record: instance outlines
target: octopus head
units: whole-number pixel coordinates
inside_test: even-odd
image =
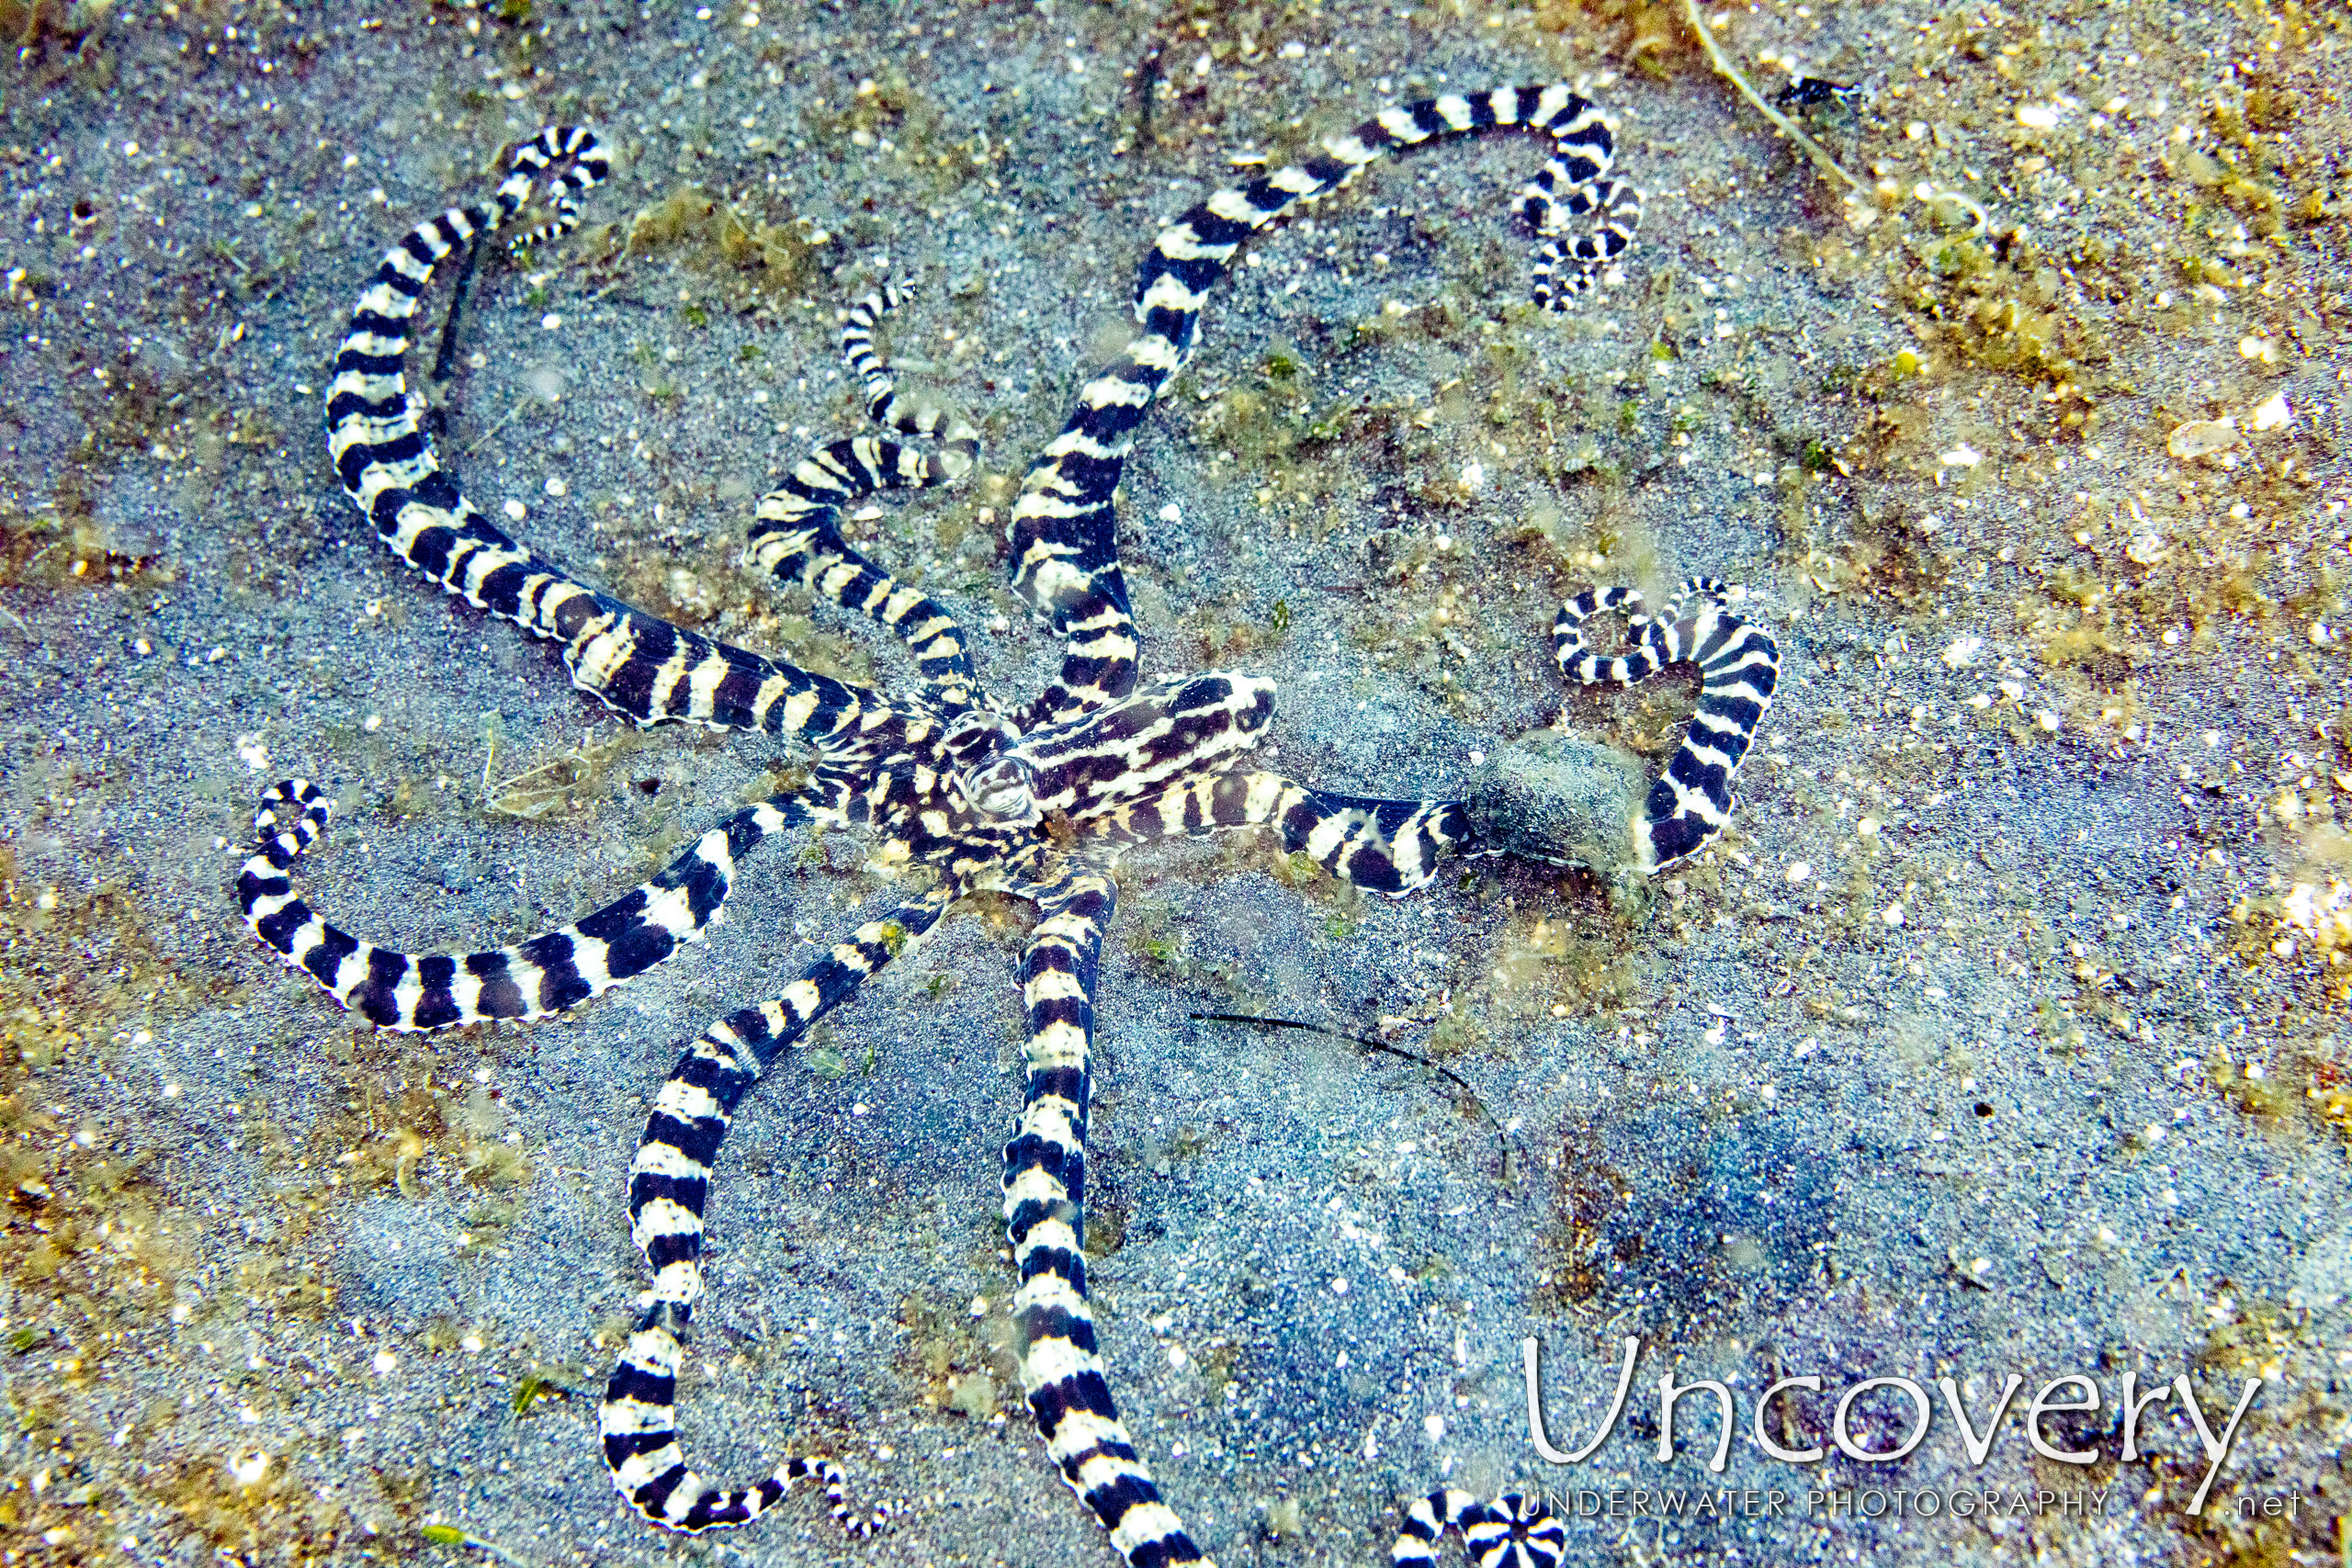
[[[958,789],[976,810],[997,825],[1019,826],[1035,822],[1040,816],[1035,798],[1035,767],[1014,750],[1020,735],[1012,723],[996,713],[977,709],[956,716],[942,735],[940,744],[950,761],[950,771]]]
[[[940,733],[938,744],[955,769],[969,769],[978,766],[1019,740],[1018,732],[1008,719],[989,709],[974,707],[954,716]]]

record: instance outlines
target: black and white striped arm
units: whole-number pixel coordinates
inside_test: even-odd
[[[1138,643],[1116,552],[1114,497],[1141,420],[1194,350],[1202,304],[1247,238],[1351,181],[1363,168],[1389,153],[1447,137],[1517,129],[1549,140],[1553,156],[1521,194],[1520,211],[1539,238],[1533,296],[1545,309],[1559,309],[1597,280],[1630,243],[1641,210],[1638,192],[1605,178],[1615,147],[1609,117],[1564,85],[1442,96],[1385,110],[1326,143],[1322,154],[1212,195],[1160,232],[1142,265],[1133,296],[1136,337],[1082,389],[1069,422],[1027,472],[1012,513],[1012,587],[1067,643],[1060,676],[1023,716],[1023,728],[1118,700],[1135,685]]]
[[[888,1512],[853,1517],[837,1468],[823,1459],[788,1458],[766,1480],[732,1490],[707,1482],[687,1465],[676,1433],[676,1382],[691,1313],[701,1293],[705,1215],[717,1156],[737,1106],[774,1059],[802,1039],[811,1023],[854,995],[865,980],[908,950],[934,926],[954,896],[945,886],[852,932],[775,1000],[732,1013],[715,1023],[688,1048],[660,1091],[631,1168],[628,1202],[631,1236],[652,1269],[651,1285],[639,1301],[643,1314],[611,1375],[598,1417],[605,1452],[614,1483],[637,1511],[654,1523],[688,1532],[750,1523],[778,1502],[795,1481],[813,1475],[824,1483],[834,1517],[857,1535],[876,1528]]]
[[[808,795],[783,795],[739,811],[706,833],[656,876],[584,919],[515,944],[464,954],[411,954],[361,940],[331,924],[294,891],[290,868],[324,831],[331,805],[314,786],[298,778],[270,787],[254,821],[258,841],[239,876],[238,891],[246,921],[257,938],[318,983],[343,1006],[383,1028],[404,1032],[427,1031],[495,1019],[527,1020],[562,1011],[648,970],[701,935],[728,897],[736,862],[763,840],[818,818]]]
[[[1693,577],[1659,616],[1642,615],[1643,596],[1631,588],[1591,589],[1564,603],[1553,626],[1554,655],[1565,678],[1582,683],[1631,685],[1684,660],[1698,664],[1702,681],[1697,707],[1679,746],[1649,793],[1636,842],[1643,872],[1653,872],[1695,853],[1724,830],[1736,807],[1732,780],[1756,737],[1777,686],[1780,650],[1767,630],[1731,611],[1732,592],[1715,580]],[[1600,654],[1585,641],[1583,627],[1591,616],[1612,609],[1627,612],[1627,649],[1613,655]]]
[[[950,615],[928,596],[904,586],[850,546],[839,531],[843,510],[881,491],[954,485],[968,475],[978,455],[978,433],[962,417],[899,395],[887,363],[873,346],[877,318],[900,303],[906,290],[890,284],[851,307],[841,335],[843,358],[864,382],[869,417],[888,429],[936,445],[929,453],[890,439],[865,436],[831,443],[798,463],[783,485],[759,501],[744,558],[764,571],[869,617],[904,640],[938,705],[953,709],[982,705],[964,633]]]

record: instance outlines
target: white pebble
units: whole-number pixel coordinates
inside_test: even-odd
[[[526,516],[527,509],[525,503],[518,499],[509,499],[503,504],[503,510],[505,516],[512,521],[521,521]]]
[[[2219,420],[2189,422],[2176,427],[2168,435],[2167,449],[2173,457],[2186,459],[2206,457],[2225,451],[2238,444],[2239,439],[2234,419],[2226,417]]]

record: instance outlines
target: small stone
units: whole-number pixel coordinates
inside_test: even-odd
[[[2190,422],[2176,427],[2170,434],[2167,445],[2170,455],[2178,459],[2191,459],[2211,456],[2227,450],[2238,445],[2239,437],[2235,421],[2230,417],[2218,420]]]

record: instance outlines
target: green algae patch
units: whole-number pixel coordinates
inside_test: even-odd
[[[1575,914],[1520,913],[1505,925],[1488,951],[1487,968],[1493,1005],[1507,1016],[1519,1019],[1609,1019],[1643,1005],[1661,970],[1647,944],[1611,920],[1591,921]]]
[[[194,983],[152,942],[153,914],[120,884],[74,895],[27,885],[7,852],[0,852],[0,1176],[7,1212],[0,1248],[8,1273],[34,1302],[46,1301],[44,1334],[56,1345],[90,1348],[58,1359],[55,1369],[70,1379],[96,1374],[106,1354],[142,1315],[170,1303],[189,1267],[198,1223],[170,1198],[162,1165],[150,1151],[123,1144],[84,1091],[121,1055],[152,1043],[164,1020],[189,1011],[227,982]]]
[[[575,817],[582,811],[587,794],[618,761],[644,745],[644,730],[624,727],[589,735],[548,760],[531,764],[514,773],[499,776],[494,737],[485,732],[482,803],[492,814],[538,821],[557,813]]]
[[[785,210],[763,214],[694,183],[679,186],[660,201],[638,210],[625,222],[606,223],[582,232],[581,249],[608,263],[669,250],[716,285],[729,306],[747,310],[759,304],[799,299],[819,276],[835,242],[833,234],[808,219]]]
[[[1005,1393],[1019,1387],[1014,1325],[1005,1312],[986,1297],[978,1298],[966,1309],[921,1298],[910,1297],[900,1303],[899,1321],[905,1333],[900,1370],[921,1389],[920,1401],[927,1409],[949,1411],[971,1422],[983,1423],[998,1416]],[[1089,1234],[1089,1251],[1099,1258],[1096,1237]]]

